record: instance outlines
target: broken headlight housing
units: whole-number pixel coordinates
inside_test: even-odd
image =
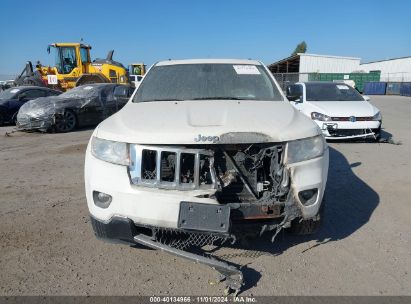
[[[316,112],[311,112],[311,117],[313,120],[324,121],[330,121],[332,120],[330,116],[320,113]]]
[[[126,166],[130,164],[129,151],[128,144],[123,142],[119,142],[102,139],[97,137],[93,137],[91,144],[91,151],[92,155],[101,160],[112,163],[120,165],[124,165]]]
[[[288,142],[287,147],[287,163],[294,163],[303,161],[315,158],[322,156],[326,147],[325,139],[321,134],[316,136],[304,139],[292,141]]]

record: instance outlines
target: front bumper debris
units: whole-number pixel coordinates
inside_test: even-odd
[[[167,245],[158,242],[153,240],[149,237],[143,234],[139,234],[134,237],[135,242],[144,245],[153,249],[157,249],[173,255],[175,255],[189,260],[194,262],[203,264],[208,266],[214,269],[219,272],[221,276],[219,281],[225,281],[228,291],[231,290],[236,294],[239,292],[244,283],[243,276],[242,272],[234,266],[230,265],[226,262],[199,255],[185,251],[177,249]]]
[[[322,129],[324,137],[327,139],[336,140],[345,140],[363,138],[363,139],[368,138],[372,138],[376,139],[380,136],[381,127],[377,128],[361,128],[355,129],[339,128],[337,124],[324,124]]]
[[[362,134],[347,136],[323,136],[327,139],[336,140],[346,140],[350,139],[365,138],[372,138],[370,137],[376,138],[377,136],[377,134],[373,132],[370,133]]]
[[[242,272],[234,266],[224,261],[215,259],[210,254],[209,256],[196,254],[188,251],[190,247],[194,246],[201,247],[206,245],[221,244],[232,237],[228,234],[199,233],[192,231],[186,231],[179,229],[165,229],[154,227],[142,227],[137,226],[129,219],[121,217],[114,217],[107,223],[101,222],[91,216],[91,223],[95,234],[97,238],[104,239],[113,242],[124,242],[132,244],[138,244],[184,258],[194,262],[206,265],[214,269],[220,273],[219,281],[224,281],[227,287],[226,292],[233,291],[235,294],[239,292],[244,283]]]

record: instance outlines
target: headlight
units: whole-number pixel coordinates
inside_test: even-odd
[[[381,121],[382,120],[382,116],[380,112],[378,112],[373,116],[373,120],[376,121]]]
[[[320,113],[316,112],[312,112],[311,114],[311,118],[314,120],[323,121],[331,121],[331,117],[330,117],[327,115]]]
[[[317,136],[288,142],[287,153],[287,162],[292,163],[299,162],[315,158],[323,155],[326,145],[324,138],[321,134]]]
[[[129,165],[130,161],[129,156],[128,146],[126,143],[107,140],[101,139],[93,136],[91,146],[91,152],[96,158],[112,163],[120,165]]]

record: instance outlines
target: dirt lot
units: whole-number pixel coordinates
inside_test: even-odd
[[[11,127],[2,127],[0,131],[0,295],[222,295],[223,285],[211,286],[206,281],[216,278],[216,271],[160,252],[104,243],[94,237],[89,221],[83,186],[83,171],[84,151],[92,130],[87,130],[66,134],[29,134],[17,133],[9,137],[1,136]],[[402,141],[403,145],[358,143],[342,143],[330,144],[331,156],[327,196],[326,220],[320,232],[312,237],[298,237],[282,234],[273,245],[267,240],[251,244],[253,248],[222,248],[218,254],[237,264],[247,265],[244,270],[246,280],[245,295],[411,295],[411,173],[411,133],[411,97],[372,97],[374,104],[382,110],[385,132]]]

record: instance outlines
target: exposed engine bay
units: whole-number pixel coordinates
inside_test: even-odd
[[[281,228],[288,226],[293,219],[299,216],[298,208],[290,202],[291,198],[289,171],[285,168],[283,159],[285,146],[281,144],[260,143],[255,144],[203,145],[177,146],[157,146],[135,145],[130,146],[132,165],[129,169],[130,178],[132,183],[141,186],[185,191],[194,190],[199,190],[195,197],[213,199],[223,206],[212,204],[200,204],[192,202],[181,202],[179,228],[191,231],[220,233],[235,238],[241,235],[244,223],[258,233],[275,230],[274,238]],[[229,214],[229,219],[224,220],[225,214]],[[221,214],[216,217],[215,213]]]
[[[263,144],[242,145],[221,145],[205,146],[171,147],[137,146],[135,160],[141,164],[135,164],[130,170],[133,183],[146,186],[153,186],[161,188],[171,188],[181,190],[204,189],[214,189],[209,194],[217,199],[220,204],[232,203],[284,201],[289,191],[289,175],[282,164],[284,151],[283,145]]]
[[[220,187],[216,194],[217,200],[221,203],[252,202],[270,202],[274,200],[284,200],[289,190],[289,178],[287,173],[282,164],[283,146],[279,145],[272,146],[258,145],[254,144],[246,147],[244,145],[238,146],[227,146],[215,151],[214,158],[214,166]]]

